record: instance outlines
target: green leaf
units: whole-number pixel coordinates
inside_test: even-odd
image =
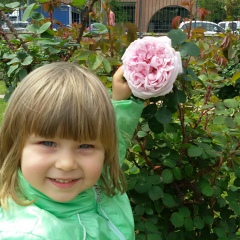
[[[7,65],[12,65],[16,63],[20,63],[20,60],[18,58],[13,58],[9,63],[8,61]]]
[[[88,66],[93,70],[97,69],[102,63],[103,59],[103,57],[102,56],[95,53],[91,53],[88,58],[87,61]]]
[[[186,96],[184,92],[178,89],[177,89],[175,94],[176,94],[178,104],[179,103],[185,103],[186,101]]]
[[[205,223],[210,225],[213,224],[214,220],[214,217],[212,216],[204,216],[203,219]]]
[[[27,70],[25,69],[21,69],[19,72],[19,77],[20,81],[25,78],[28,74]]]
[[[163,132],[164,128],[163,124],[161,124],[154,116],[152,119],[151,117],[148,121],[148,124],[151,131],[155,133],[159,133]]]
[[[53,39],[46,39],[42,38],[44,39],[39,39],[38,42],[39,44],[46,45],[60,45],[60,42],[57,41]],[[35,40],[37,40],[36,38]]]
[[[223,227],[217,227],[213,228],[213,230],[216,234],[218,236],[218,240],[224,240],[222,239],[228,240],[226,233],[226,229]]]
[[[152,183],[143,181],[139,181],[135,186],[135,190],[140,193],[144,193],[149,191],[152,186]]]
[[[239,104],[239,102],[237,100],[233,99],[225,99],[223,102],[226,107],[229,108],[238,108]]]
[[[145,212],[145,213],[149,215],[153,215],[154,212],[152,208],[150,207],[146,207]]]
[[[30,16],[32,11],[36,4],[37,3],[33,3],[29,5],[28,5],[26,9],[25,9],[22,17],[22,21],[27,21],[27,20]]]
[[[176,166],[176,161],[175,161],[171,159],[166,159],[163,161],[163,165],[168,167],[173,168]]]
[[[220,197],[219,196],[218,201],[219,207],[222,208],[226,206],[226,200],[224,198]]]
[[[75,51],[72,57],[74,59],[80,61],[82,60],[85,61],[89,58],[88,57],[91,53],[91,51],[83,51],[83,52],[76,50],[78,51]]]
[[[191,217],[186,217],[184,220],[184,226],[187,231],[193,231],[194,227],[193,221]]]
[[[158,231],[157,226],[151,222],[149,221],[148,220],[145,224],[146,231],[150,233],[154,233]]]
[[[189,164],[184,167],[185,173],[187,176],[191,176],[193,173],[193,166]]]
[[[193,223],[194,221],[194,226],[199,229],[201,229],[199,230],[203,229],[205,224],[203,220],[198,216],[196,216],[195,218],[194,216]]]
[[[19,7],[20,3],[18,2],[12,2],[14,3],[5,4],[5,7],[13,9]]]
[[[172,118],[172,114],[167,108],[163,107],[161,107],[155,114],[155,116],[158,121],[159,122],[163,124],[167,124],[167,123],[171,122]]]
[[[157,108],[156,104],[150,104],[148,105],[144,108],[142,113],[142,117],[146,119],[150,118],[154,116],[157,110]]]
[[[17,69],[18,69],[19,66],[17,65],[14,65],[10,66],[10,67],[7,73],[7,74],[9,78],[11,74]]]
[[[225,120],[226,117],[221,115],[220,116],[216,116],[213,120],[213,124],[220,124],[218,125],[224,124]]]
[[[42,34],[44,32],[48,29],[49,29],[50,25],[51,27],[51,22],[47,22],[43,24],[37,31],[38,34]]]
[[[148,133],[144,131],[138,131],[137,134],[138,137],[141,138],[142,138],[148,135]]]
[[[143,222],[141,221],[136,221],[135,224],[135,229],[142,231],[145,231],[145,226]],[[145,240],[145,238],[143,239]]]
[[[162,236],[158,235],[160,234],[152,233],[154,234],[147,234],[147,240],[163,240]]]
[[[12,59],[16,57],[16,54],[4,53],[2,57],[4,59]]]
[[[235,170],[235,174],[237,178],[240,178],[240,166],[237,166],[233,169]]]
[[[197,75],[190,66],[189,68],[188,66],[187,70],[187,74],[191,76],[191,79],[195,81],[199,80]]]
[[[167,94],[164,98],[164,105],[170,108],[177,108],[178,101],[177,96],[177,94],[176,94],[172,92],[172,93]]]
[[[112,69],[111,66],[110,62],[105,58],[104,57],[102,62],[104,67],[104,68],[108,74],[109,73],[110,73]]]
[[[31,56],[27,56],[21,64],[21,65],[25,66],[30,65],[33,61],[33,57]]]
[[[44,17],[41,13],[35,12],[34,11],[31,15],[31,18],[35,20],[35,21],[39,21],[44,19]]]
[[[239,79],[240,79],[240,71],[236,72],[232,77],[231,82],[234,83]]]
[[[229,207],[233,210],[235,214],[239,216],[240,214],[240,203],[234,202],[229,202]]]
[[[182,53],[183,51],[184,55],[195,56],[199,56],[200,54],[200,50],[198,46],[197,47],[196,43],[192,42],[187,42],[183,43],[180,47],[180,51]]]
[[[235,128],[236,126],[233,119],[230,117],[226,117],[225,119],[225,123],[228,128]]]
[[[177,46],[183,43],[187,40],[187,35],[180,29],[174,29],[170,31],[169,31],[167,35],[170,39],[171,39],[172,43],[173,46]]]
[[[122,42],[120,41],[115,41],[113,45],[114,50],[117,52],[121,52],[122,48]],[[109,42],[108,44],[108,49],[109,47]]]
[[[167,184],[168,184],[172,183],[174,179],[173,175],[173,171],[169,169],[164,169],[161,174],[162,178],[163,178],[163,182]]]
[[[202,191],[202,195],[203,193],[204,195],[209,197],[213,195],[214,191],[212,187],[209,185],[207,185],[203,187],[201,191]]]
[[[152,186],[152,187],[148,192],[148,194],[151,200],[154,201],[158,199],[163,197],[164,195],[162,189],[158,186]]]
[[[98,29],[100,33],[108,31],[107,30],[107,29],[106,25],[105,25],[101,23],[94,23],[94,26]]]
[[[235,114],[234,117],[234,122],[238,125],[240,125],[240,112],[239,112]]]
[[[164,195],[162,199],[162,200],[163,203],[166,207],[171,208],[175,207],[177,204],[172,196],[172,195],[165,193],[164,194]]]
[[[144,206],[141,204],[137,205],[136,206],[134,209],[135,213],[140,216],[142,216],[144,214],[145,210]]]
[[[25,59],[28,55],[27,54],[25,51],[21,51],[17,52],[17,58],[21,60]]]
[[[32,25],[29,25],[25,28],[29,31],[34,33],[38,33],[36,32],[38,31],[40,27],[35,24],[30,24]]]
[[[128,190],[130,190],[134,189],[137,182],[137,180],[135,179],[131,179],[133,180],[129,181],[127,186],[128,188]]]
[[[182,175],[181,170],[179,167],[174,167],[173,170],[174,177],[178,180],[181,180],[182,179]]]
[[[197,146],[193,145],[192,144],[188,150],[188,156],[191,157],[197,157],[202,155],[203,153],[203,149]]]
[[[184,224],[184,217],[181,213],[177,212],[176,212],[172,213],[172,214],[170,218],[171,223],[176,227],[182,227]]]
[[[190,217],[191,213],[190,210],[186,207],[181,207],[177,210],[185,217]]]

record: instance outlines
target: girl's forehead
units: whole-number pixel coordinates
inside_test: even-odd
[[[91,144],[98,145],[99,147],[103,146],[102,140],[100,138],[90,139],[83,138],[81,139],[77,139],[61,137],[57,135],[52,137],[46,136],[41,136],[35,133],[28,135],[27,139],[26,137],[26,142],[31,142],[31,141],[35,142],[48,141],[56,142],[56,143],[60,142],[64,143],[65,142],[70,142],[76,144]]]
[[[55,141],[68,140],[73,141],[80,144],[83,143],[93,143],[101,145],[106,145],[106,136],[102,135],[96,135],[93,137],[89,136],[87,137],[83,135],[77,135],[79,136],[73,135],[64,135],[58,132],[57,132],[54,134],[42,134],[38,132],[33,132],[28,134],[27,134],[25,138],[24,137],[25,141],[30,140],[32,139],[41,141],[45,140],[50,141]]]

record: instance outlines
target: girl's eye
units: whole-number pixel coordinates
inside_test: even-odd
[[[54,142],[48,141],[42,141],[41,144],[48,147],[54,147],[56,144]]]
[[[79,148],[84,149],[89,149],[94,148],[94,146],[89,144],[81,144],[79,147]]]

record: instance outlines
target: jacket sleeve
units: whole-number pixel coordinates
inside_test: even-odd
[[[118,101],[112,100],[112,103],[115,111],[117,128],[118,137],[119,145],[119,155],[120,165],[122,165],[125,158],[126,152],[126,151],[133,136],[135,130],[139,121],[144,105],[143,101],[137,100],[124,100]]]

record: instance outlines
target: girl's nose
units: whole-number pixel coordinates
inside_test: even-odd
[[[64,151],[66,152],[59,154],[57,161],[56,159],[55,167],[64,171],[69,171],[73,170],[77,168],[77,162],[75,158],[74,154],[68,151]]]

